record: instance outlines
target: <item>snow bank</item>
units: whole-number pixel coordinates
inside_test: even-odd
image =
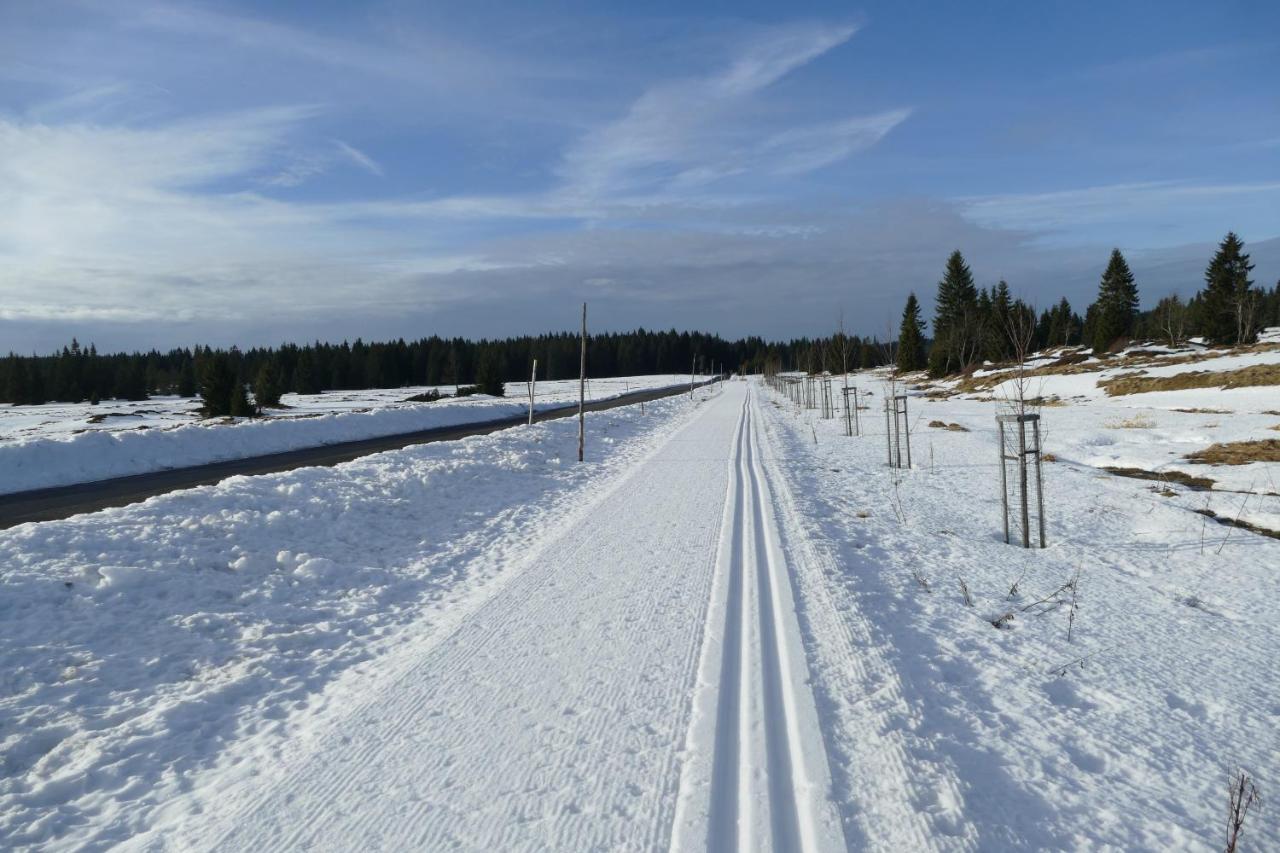
[[[417,388],[334,395],[342,406],[364,401],[378,408],[323,413],[326,394],[293,401],[300,407],[296,415],[238,422],[188,423],[161,429],[90,430],[73,434],[52,434],[0,443],[0,494],[47,488],[371,438],[518,416],[527,411],[527,403],[516,396],[500,399],[482,395],[417,404],[398,403]],[[592,399],[608,399],[632,390],[680,385],[678,377],[663,376],[594,381]],[[546,410],[569,402],[568,383],[560,382],[541,389],[535,409]],[[8,409],[11,417],[30,417],[19,410]],[[512,383],[511,394],[519,394],[519,385]],[[191,408],[191,400],[180,401],[184,408]],[[571,395],[576,399],[576,381]]]
[[[564,464],[576,458],[576,422],[554,421],[488,435],[376,454],[343,465],[229,480],[74,519],[15,527],[0,536],[0,848],[80,849],[144,843],[137,833],[190,820],[191,804],[177,805],[203,769],[217,801],[230,783],[277,759],[262,744],[305,746],[309,731],[281,731],[294,711],[337,712],[356,699],[339,682],[400,642],[435,642],[507,582],[538,537],[585,513],[617,477],[661,442],[697,404],[679,395],[652,404],[588,414],[588,464]]]

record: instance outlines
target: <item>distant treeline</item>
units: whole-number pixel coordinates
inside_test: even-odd
[[[1079,315],[1064,297],[1041,311],[1012,296],[1006,281],[981,289],[959,250],[950,254],[937,287],[930,340],[915,293],[908,296],[896,341],[836,335],[773,343],[754,336],[732,341],[708,333],[646,330],[591,335],[588,347],[588,377],[727,371],[754,372],[783,370],[838,371],[894,363],[902,370],[928,369],[935,377],[967,370],[986,361],[1000,362],[1051,346],[1083,344],[1104,353],[1131,339],[1163,340],[1174,346],[1198,335],[1215,344],[1252,343],[1260,329],[1280,323],[1280,283],[1270,290],[1253,285],[1250,259],[1237,235],[1229,232],[1206,268],[1204,288],[1187,302],[1168,294],[1148,311],[1139,310],[1138,285],[1120,250],[1114,250],[1100,281],[1097,299]],[[490,340],[430,337],[414,341],[294,344],[273,348],[215,350],[208,347],[103,355],[74,341],[52,356],[10,356],[0,364],[0,403],[93,402],[108,398],[144,400],[153,394],[200,395],[206,415],[253,415],[259,408],[278,405],[282,394],[415,386],[468,385],[485,393],[502,394],[502,382],[525,380],[536,357],[540,380],[568,379],[578,376],[580,340],[573,332]]]
[[[204,397],[209,414],[252,414],[253,407],[238,389],[251,388],[256,406],[275,405],[283,392],[314,393],[331,390],[474,384],[487,391],[499,390],[502,382],[528,379],[532,359],[537,358],[540,381],[578,377],[580,338],[572,332],[491,340],[431,337],[413,341],[320,343],[264,348],[220,350],[202,347],[104,355],[75,341],[52,356],[9,356],[0,365],[0,402],[19,404],[95,401],[111,398],[143,401],[154,393]],[[815,343],[808,339],[771,344],[758,337],[731,341],[708,333],[639,331],[590,335],[588,349],[588,376],[597,378],[665,373],[688,374],[695,366],[701,374],[717,370],[758,370],[770,360],[797,367]],[[877,341],[853,339],[856,364],[879,365],[884,349]]]

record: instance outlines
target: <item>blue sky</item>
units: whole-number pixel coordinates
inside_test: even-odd
[[[596,328],[678,327],[777,337],[828,332],[842,312],[854,332],[884,333],[913,289],[927,308],[947,253],[963,249],[982,285],[1006,277],[1015,293],[1043,306],[1065,294],[1083,310],[1113,244],[1127,251],[1147,299],[1194,289],[1213,243],[1233,228],[1252,246],[1260,284],[1280,277],[1280,6],[1273,3],[948,4],[570,3],[68,3],[9,0],[0,7],[0,349],[48,350],[74,335],[110,348],[440,334],[501,335],[571,327],[577,301],[589,300]]]

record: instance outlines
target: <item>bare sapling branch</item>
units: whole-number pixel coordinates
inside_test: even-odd
[[[1246,818],[1251,811],[1260,807],[1261,801],[1258,790],[1253,780],[1243,768],[1237,768],[1229,774],[1228,784],[1229,794],[1227,836],[1225,853],[1237,853],[1238,847]]]

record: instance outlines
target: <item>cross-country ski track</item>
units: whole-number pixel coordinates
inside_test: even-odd
[[[374,454],[335,466],[240,477],[119,508],[0,531],[0,623],[0,850],[993,851],[1043,849],[1219,850],[1226,761],[1274,779],[1279,688],[1270,645],[1280,587],[1280,540],[1205,524],[1203,493],[1160,488],[1061,459],[1050,469],[1054,500],[1064,505],[1045,551],[1006,546],[990,481],[997,483],[989,402],[918,402],[968,428],[915,432],[925,466],[886,469],[883,432],[852,436],[757,380],[733,380],[689,394],[587,416],[587,462],[577,464],[577,423],[560,420]],[[1278,849],[1276,823],[1263,811],[1246,849]],[[1083,576],[1079,601],[1052,592]]]
[[[399,651],[372,676],[359,705],[301,752],[234,788],[224,800],[178,830],[136,839],[142,845],[268,850],[317,849],[596,849],[832,850],[846,848],[830,793],[831,783],[765,467],[755,392],[739,381],[697,408],[690,421],[610,486],[595,503],[525,557],[516,577],[444,637]]]

